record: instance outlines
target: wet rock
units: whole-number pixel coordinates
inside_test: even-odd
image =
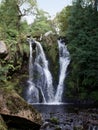
[[[75,130],[84,130],[84,128],[81,126],[76,126],[72,129]],[[86,130],[87,129],[85,129],[85,130]]]
[[[46,129],[49,125],[51,123],[47,122],[44,122],[42,126],[41,125],[41,129]]]

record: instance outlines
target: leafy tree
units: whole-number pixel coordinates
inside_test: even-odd
[[[94,7],[94,2],[90,0],[86,1],[87,0],[75,0],[75,1],[69,10],[67,15],[66,8],[62,11],[59,18],[61,30],[68,40],[68,48],[70,52],[71,56],[70,72],[67,79],[68,91],[67,90],[69,96],[71,95],[80,97],[81,99],[86,98],[88,97],[93,98],[95,91],[98,91],[98,87],[97,89],[98,83],[98,57],[98,21],[98,13],[95,6]],[[63,20],[64,18],[64,22]],[[88,94],[89,92],[89,96]]]
[[[53,22],[49,19],[50,17],[48,13],[42,10],[38,10],[37,13],[36,17],[34,21],[31,26],[32,31],[31,29],[32,34],[36,36],[40,36],[41,34],[45,34],[44,33],[49,31],[50,30],[55,31],[55,29],[53,25]]]
[[[6,30],[8,31],[8,29],[14,29],[18,31],[18,32],[20,31],[21,21],[22,17],[28,14],[28,11],[30,14],[30,10],[34,9],[33,10],[33,13],[36,6],[36,2],[35,0],[31,1],[33,0],[12,0],[14,1],[8,0],[2,0],[0,7],[0,20],[1,18],[0,22],[0,26]],[[27,5],[27,6],[25,5],[26,3]],[[32,11],[31,12],[32,14]]]
[[[0,4],[0,39],[4,40],[7,45],[8,51],[7,61],[5,57],[4,59],[0,57],[0,81],[6,81],[6,79],[10,79],[10,78],[17,70],[21,69],[21,67],[24,63],[25,62],[23,58],[27,58],[28,52],[29,54],[28,45],[24,42],[26,42],[26,38],[25,40],[24,36],[26,33],[26,31],[29,31],[29,26],[26,21],[22,21],[22,17],[28,14],[33,13],[33,15],[36,11],[37,4],[35,0],[2,0]]]
[[[61,12],[56,15],[57,21],[60,31],[59,30],[60,35],[65,36],[66,35],[66,31],[68,27],[68,18],[70,15],[71,6],[68,6],[64,8]]]

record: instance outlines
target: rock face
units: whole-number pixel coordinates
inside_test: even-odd
[[[51,45],[55,44],[56,40],[57,40],[56,35],[57,34],[55,34],[51,31],[47,32],[46,32],[43,37],[44,42],[49,45],[51,46]]]
[[[2,41],[0,41],[0,54],[6,54],[7,53],[7,49],[6,44]]]
[[[30,105],[27,104],[14,90],[0,89],[0,113],[6,123],[8,127],[12,127],[13,129],[13,125],[15,128],[26,130],[39,130],[42,123],[41,115]]]
[[[0,56],[1,58],[7,56],[8,51],[7,48],[6,44],[2,41],[0,41]]]

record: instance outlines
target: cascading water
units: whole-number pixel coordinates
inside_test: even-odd
[[[45,54],[41,45],[39,42],[35,41],[36,45],[36,54],[35,59],[33,62],[32,51],[32,44],[31,40],[29,40],[30,50],[29,68],[29,79],[28,84],[29,82],[29,88],[27,94],[27,99],[29,103],[40,103],[38,102],[48,103],[53,102],[54,98],[54,92],[52,82],[52,77],[50,72],[48,68],[48,62],[46,58]]]
[[[39,102],[39,95],[38,97],[39,93],[38,90],[36,88],[34,83],[33,82],[33,61],[32,52],[33,54],[32,47],[32,42],[29,38],[30,53],[29,62],[29,80],[28,81],[29,85],[27,93],[27,100],[29,103],[34,102]]]
[[[48,62],[46,58],[45,54],[41,45],[39,42],[36,42],[36,56],[34,66],[36,71],[38,75],[37,74],[38,78],[36,80],[37,89],[38,87],[42,96],[42,102],[53,102],[54,98],[54,92],[53,88],[52,77],[48,67]]]
[[[68,53],[67,46],[66,47],[65,42],[61,40],[58,40],[59,53],[59,57],[60,71],[59,80],[59,84],[58,84],[56,93],[55,98],[55,102],[61,102],[62,100],[62,96],[64,88],[64,81],[66,77],[66,74],[67,68],[70,62],[69,51]]]
[[[28,81],[29,85],[27,93],[27,101],[30,103],[57,103],[62,102],[62,96],[64,88],[64,82],[66,75],[67,68],[70,62],[69,51],[68,53],[67,46],[65,46],[65,43],[60,40],[58,40],[59,52],[59,60],[60,68],[59,83],[57,87],[56,95],[55,93],[54,95],[54,90],[53,85],[52,76],[49,70],[48,66],[48,62],[45,55],[44,51],[40,43],[36,41],[35,40],[36,46],[36,55],[34,60],[33,61],[32,50],[32,40],[29,39],[30,51],[29,68],[29,79]]]

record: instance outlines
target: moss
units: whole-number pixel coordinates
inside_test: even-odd
[[[9,110],[11,110],[14,114],[14,112],[18,112],[20,110],[25,109],[25,110],[29,109],[33,110],[33,109],[30,105],[26,105],[28,104],[15,92],[16,91],[11,88],[7,87],[8,88],[4,88],[0,89],[0,92],[2,96],[3,94],[3,99],[5,102]]]
[[[41,122],[41,116],[32,106],[27,104],[24,99],[17,94],[16,91],[15,91],[11,89],[4,88],[0,89],[0,112],[4,114],[4,113],[10,115],[14,115],[21,116],[25,118],[33,121],[34,119],[35,123],[36,123],[36,122],[40,124]]]
[[[59,120],[57,118],[53,117],[50,119],[51,123],[55,124],[59,124]]]
[[[0,114],[0,130],[8,130],[6,124],[2,118]]]
[[[59,60],[58,62],[59,56],[59,54],[57,42],[56,40],[54,43],[50,45],[48,44],[43,43],[42,45],[43,47],[48,60],[49,60],[49,69],[52,73],[54,79],[52,80],[55,81],[54,85],[56,82],[56,85],[58,81],[56,80],[58,80],[59,66]]]

